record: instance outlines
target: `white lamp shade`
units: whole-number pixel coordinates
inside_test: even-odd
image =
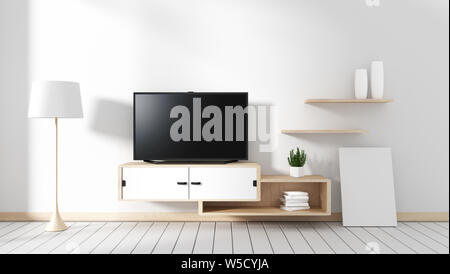
[[[29,107],[28,118],[83,118],[83,113],[81,101],[80,86],[79,84],[74,82],[54,81],[42,81],[38,82],[34,82],[32,86]]]

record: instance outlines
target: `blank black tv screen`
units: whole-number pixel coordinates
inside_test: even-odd
[[[248,102],[248,93],[238,92],[221,93],[217,92],[211,93],[150,93],[134,93],[134,160],[155,161],[221,161],[248,160],[248,116],[247,112]]]

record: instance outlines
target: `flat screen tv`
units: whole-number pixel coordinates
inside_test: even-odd
[[[156,162],[161,161],[175,161],[179,162],[198,161],[204,162],[215,161],[225,162],[241,160],[248,160],[248,116],[247,112],[248,102],[248,93],[240,92],[219,92],[197,93],[190,92],[180,93],[139,92],[134,94],[134,160],[139,160]]]

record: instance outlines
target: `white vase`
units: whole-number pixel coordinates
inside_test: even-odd
[[[355,97],[358,99],[367,99],[368,93],[368,73],[366,69],[359,69],[355,71]]]
[[[293,177],[299,178],[300,177],[304,177],[304,168],[302,167],[290,167],[290,176]]]
[[[376,61],[371,63],[371,90],[372,98],[375,99],[382,99],[384,95],[384,66],[383,62],[379,61]]]

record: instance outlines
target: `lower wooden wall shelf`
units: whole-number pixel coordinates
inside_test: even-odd
[[[391,103],[395,101],[392,99],[305,99],[304,103],[307,104],[313,104],[332,103],[357,103],[376,104]]]
[[[295,178],[288,176],[261,176],[261,201],[257,202],[211,202],[203,201],[199,202],[199,214],[207,216],[331,216],[331,180],[321,176],[310,176],[299,178]],[[310,196],[310,210],[289,212],[280,209],[280,199],[284,191],[301,191],[308,192]]]
[[[284,134],[292,134],[290,135],[297,134],[364,134],[369,132],[366,130],[355,129],[351,129],[349,130],[282,130],[281,133]]]

